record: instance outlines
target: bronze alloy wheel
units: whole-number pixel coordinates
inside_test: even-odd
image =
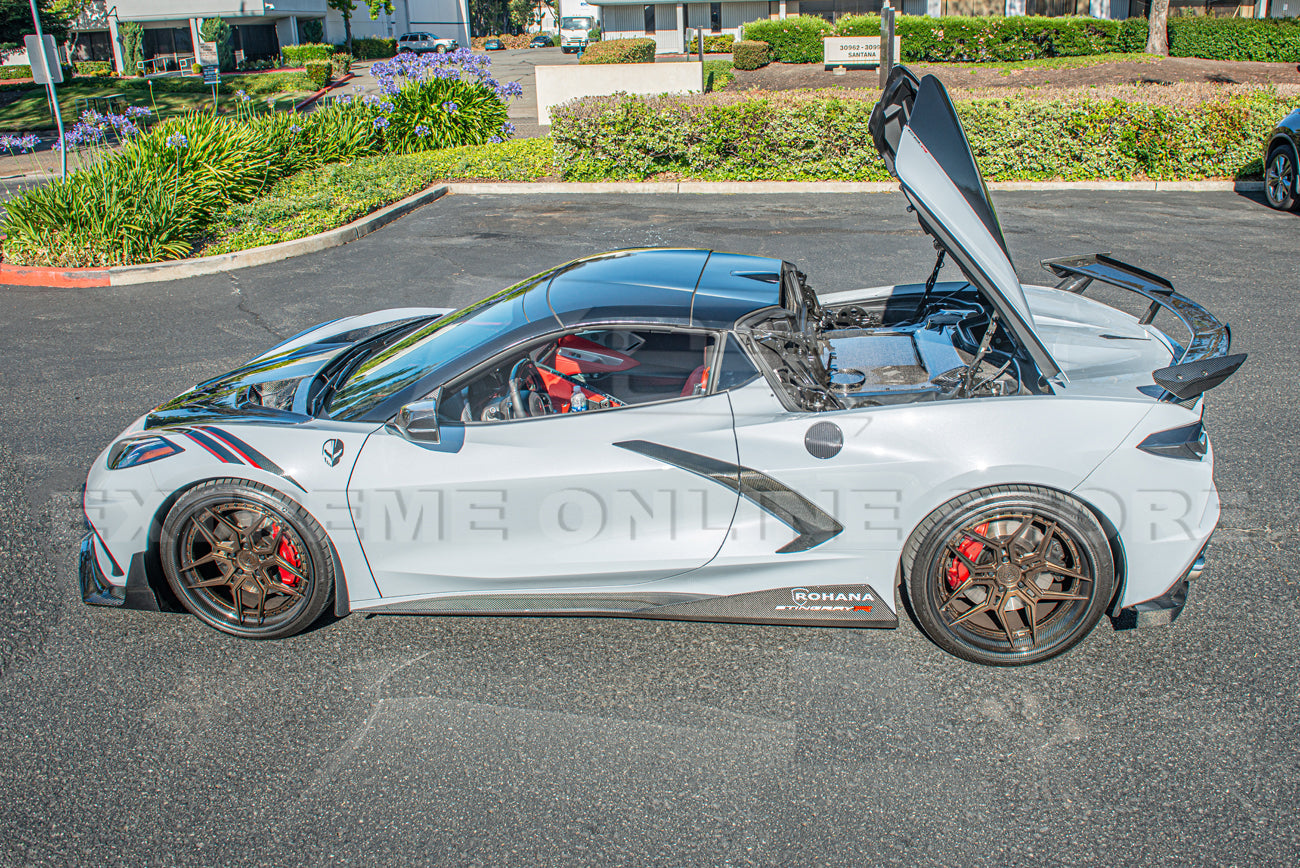
[[[277,638],[298,632],[318,618],[333,589],[333,570],[322,530],[296,504],[263,485],[233,480],[220,480],[200,485],[186,494],[170,511],[164,525],[161,545],[165,572],[175,594],[193,614],[210,625],[227,632],[251,638]]]
[[[1108,541],[1094,517],[1076,502],[1055,491],[1029,487],[1021,490],[989,489],[959,498],[927,519],[928,530],[909,571],[911,598],[918,621],[928,635],[944,648],[975,662],[1002,664],[1030,663],[1057,655],[1077,643],[1093,628],[1110,598],[1115,576]]]
[[[1291,150],[1285,145],[1279,145],[1269,155],[1266,161],[1264,182],[1267,201],[1272,207],[1283,210],[1295,209],[1297,205],[1296,188],[1296,178],[1297,168]]]

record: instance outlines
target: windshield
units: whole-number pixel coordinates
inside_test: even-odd
[[[523,296],[530,290],[549,281],[553,273],[548,271],[460,310],[442,317],[410,333],[359,365],[346,381],[330,395],[325,410],[331,418],[349,421],[361,419],[381,402],[414,383],[432,371],[454,361],[470,350],[490,343],[509,334],[528,322],[524,314]]]
[[[593,29],[593,19],[588,17],[566,17],[561,20],[561,30],[588,30]]]

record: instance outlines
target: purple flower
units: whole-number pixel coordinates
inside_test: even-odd
[[[147,118],[152,116],[152,111],[150,108],[141,106],[130,106],[125,109],[124,115],[129,118]]]
[[[174,149],[185,149],[189,144],[187,136],[178,132],[168,136],[165,141],[165,146]]]
[[[302,132],[302,127],[296,124],[289,126],[289,132],[296,134]]]
[[[431,131],[427,125],[419,124],[414,129],[414,133],[418,136],[423,137],[429,135]]]
[[[494,135],[488,139],[489,143],[501,143],[505,140],[498,136]]]
[[[446,112],[450,114],[454,114],[458,110],[459,106],[453,101],[447,101],[442,104],[441,108]]]
[[[390,121],[385,117],[378,117],[373,120],[374,127],[382,130],[390,126]]]

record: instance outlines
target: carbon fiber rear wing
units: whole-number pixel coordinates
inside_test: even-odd
[[[1201,306],[1176,292],[1167,279],[1102,254],[1043,260],[1041,265],[1062,280],[1056,288],[1081,295],[1094,280],[1138,294],[1149,300],[1150,305],[1139,321],[1142,325],[1151,325],[1162,308],[1174,316],[1188,329],[1189,337],[1184,345],[1172,336],[1168,336],[1175,348],[1173,365],[1153,372],[1153,379],[1164,391],[1161,400],[1190,401],[1226,380],[1246,360],[1246,354],[1229,355],[1231,330]]]

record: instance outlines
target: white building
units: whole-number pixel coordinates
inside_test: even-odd
[[[144,57],[151,69],[175,69],[193,62],[201,24],[205,18],[220,17],[231,25],[233,48],[249,60],[274,57],[282,46],[303,43],[303,25],[312,20],[322,25],[323,41],[339,45],[346,40],[342,13],[328,7],[325,0],[116,0],[102,13],[93,16],[91,25],[79,32],[73,52],[75,60],[113,60],[118,71],[123,69],[123,49],[119,26],[126,22],[138,22],[144,26]],[[393,0],[394,12],[372,21],[367,3],[357,0],[351,20],[353,38],[376,37],[394,38],[408,31],[427,32],[457,39],[464,47],[469,45],[468,0]]]
[[[684,31],[703,27],[706,34],[729,34],[739,39],[742,26],[753,21],[799,14],[800,0],[727,0],[723,2],[655,3],[647,4],[640,0],[602,0],[603,39],[634,38],[651,38],[655,40],[657,53],[682,53],[690,38]]]

